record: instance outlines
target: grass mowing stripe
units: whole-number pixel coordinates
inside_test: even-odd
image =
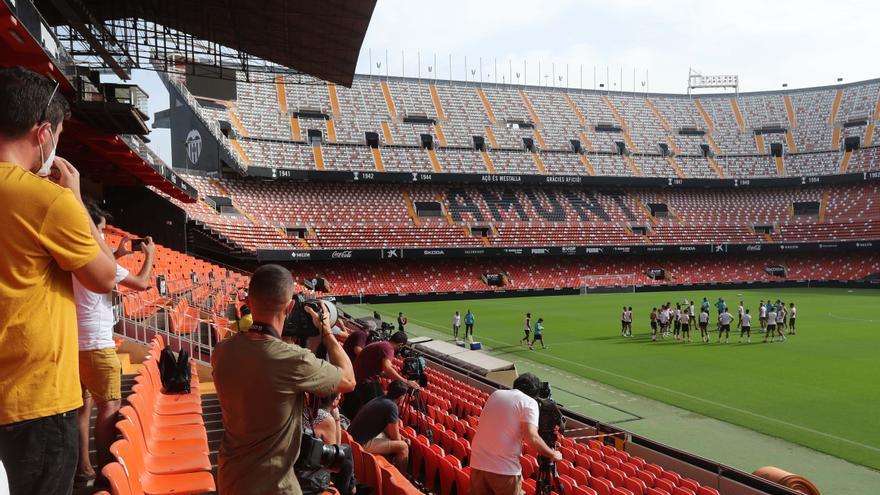
[[[880,448],[865,444],[849,439],[830,434],[817,430],[756,413],[750,411],[689,394],[617,373],[607,370],[587,365],[549,354],[545,354],[548,358],[594,371],[606,374],[622,379],[631,381],[640,385],[655,388],[665,392],[683,396],[693,400],[705,402],[709,404],[756,417],[813,433],[855,445],[875,451],[880,452]],[[428,326],[436,329],[438,325],[428,322],[413,318],[411,320],[419,323],[424,326]],[[487,337],[482,337],[482,339],[501,344],[506,344],[504,342]],[[579,341],[567,343],[582,343]]]
[[[877,469],[880,465],[880,423],[869,420],[880,405],[880,390],[875,382],[880,374],[880,326],[874,314],[879,290],[798,289],[732,291],[633,293],[392,304],[380,306],[395,315],[399,310],[446,338],[451,338],[451,312],[474,309],[477,338],[491,345],[495,354],[515,356],[607,383],[615,387],[804,445]],[[668,340],[651,345],[646,334],[649,309],[665,301],[700,300],[703,296],[724,297],[735,314],[736,302],[743,299],[757,321],[757,301],[778,298],[798,304],[798,334],[784,343],[760,345],[764,335],[756,330],[752,345],[714,344],[718,333],[712,333],[713,344],[684,344]],[[548,351],[522,351],[517,342],[522,338],[522,318],[527,310],[545,320]],[[634,339],[619,338],[619,313],[623,304],[634,307]],[[739,335],[734,329],[734,344]]]

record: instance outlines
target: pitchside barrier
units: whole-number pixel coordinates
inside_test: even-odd
[[[470,291],[452,291],[359,295],[352,296],[344,295],[335,296],[338,301],[347,304],[371,304],[432,301],[485,299],[520,297],[577,295],[582,293],[580,288],[548,288],[546,289],[505,289]],[[737,290],[797,288],[846,288],[850,289],[863,288],[880,288],[880,283],[876,279],[859,281],[828,281],[790,280],[775,282],[732,282],[676,284],[636,285],[633,292],[646,292],[716,290]]]

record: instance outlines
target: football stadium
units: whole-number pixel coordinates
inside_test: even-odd
[[[682,7],[549,1],[544,13],[521,1],[436,4],[369,0],[211,1],[0,0],[0,223],[0,494],[170,494],[469,495],[865,495],[880,493],[880,314],[880,78],[870,29],[821,35],[862,53],[852,82],[834,73],[851,66],[808,56],[823,9],[792,3],[791,46],[762,45],[746,14],[719,24],[742,22],[734,36],[720,27],[710,59],[694,46],[637,70],[656,31],[620,21],[631,51],[600,43],[607,27],[566,32],[566,9],[636,13]],[[554,55],[582,43],[634,57],[607,65]],[[792,83],[753,76],[769,65],[786,64],[787,51],[807,53]],[[472,11],[459,27],[448,23],[447,8]],[[526,36],[521,29],[534,30],[522,52],[502,45]],[[688,69],[677,86],[663,81],[666,73]],[[876,20],[877,8],[862,5],[864,18]],[[708,2],[713,15],[724,16],[722,2]]]

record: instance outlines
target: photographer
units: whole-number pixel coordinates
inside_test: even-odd
[[[518,495],[522,493],[522,480],[520,460],[523,441],[540,454],[554,461],[562,460],[562,456],[559,452],[550,448],[541,438],[538,431],[539,417],[538,395],[541,388],[541,382],[534,374],[526,373],[515,379],[512,390],[498,390],[491,394],[483,408],[476,434],[472,443],[471,474],[471,493],[495,495]]]
[[[326,445],[335,446],[341,445],[343,424],[343,418],[339,411],[340,394],[335,393],[325,397],[313,397],[311,408],[305,408],[303,416],[303,429],[304,433],[311,435],[320,440]],[[336,467],[336,472],[331,475],[335,488],[343,495],[351,495],[354,491],[354,466],[350,450],[345,450],[345,457]]]
[[[278,265],[263,265],[252,274],[247,300],[255,322],[249,330],[219,342],[212,356],[213,376],[222,413],[225,432],[220,446],[218,460],[218,491],[226,495],[276,493],[299,495],[301,491],[292,468],[300,453],[304,397],[306,392],[321,396],[352,391],[355,384],[351,363],[332,333],[327,310],[318,312],[310,307],[305,308],[315,327],[319,329],[330,362],[320,360],[304,348],[282,342],[280,332],[294,307],[294,283],[290,272]]]
[[[347,417],[354,418],[357,414],[361,406],[382,394],[382,389],[379,383],[380,377],[401,381],[418,390],[419,384],[402,376],[393,366],[392,359],[408,341],[407,335],[403,332],[395,332],[388,341],[373,342],[362,349],[354,364],[354,371],[357,385],[353,392],[346,394],[343,409]]]
[[[409,442],[400,436],[398,421],[400,417],[399,410],[399,405],[408,390],[407,385],[402,381],[396,380],[389,383],[387,393],[372,400],[363,406],[353,421],[348,430],[354,440],[363,446],[364,451],[374,454],[387,455],[393,455],[395,464],[402,472],[406,472],[409,452]]]
[[[357,326],[353,331],[350,332],[343,345],[344,350],[353,363],[355,362],[357,357],[362,351],[367,344],[369,333]]]
[[[116,437],[117,414],[121,406],[121,364],[116,353],[113,331],[114,322],[112,294],[93,292],[85,287],[73,276],[73,287],[77,310],[79,350],[79,375],[82,388],[83,404],[78,413],[79,441],[79,463],[76,476],[76,481],[83,482],[96,478],[96,473],[89,459],[89,444],[90,416],[94,405],[98,405],[95,423],[95,447],[98,470],[115,459],[109,449]],[[124,287],[136,290],[145,290],[150,287],[152,268],[155,255],[155,245],[150,237],[146,237],[136,246],[145,258],[139,272],[135,274],[117,264],[114,282]],[[85,200],[87,213],[100,231],[106,229],[109,215],[93,200]],[[123,238],[113,255],[117,260],[133,253],[129,248],[132,242],[131,238]]]

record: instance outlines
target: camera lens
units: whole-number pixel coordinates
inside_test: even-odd
[[[329,445],[325,444],[323,447],[320,462],[322,466],[328,469],[332,469],[337,467],[342,463],[343,463],[348,456],[349,446],[344,444],[336,445]]]

